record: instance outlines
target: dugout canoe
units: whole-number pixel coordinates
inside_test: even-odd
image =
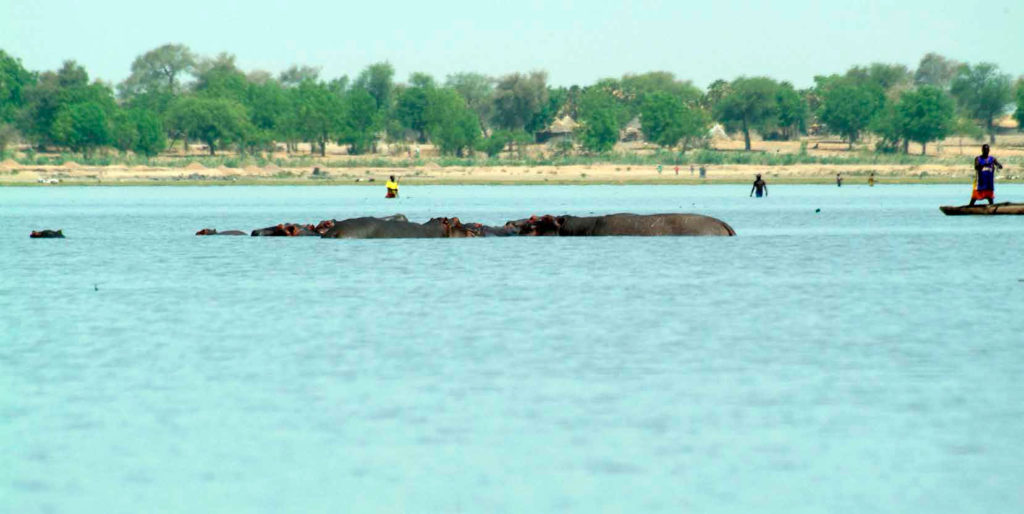
[[[976,205],[972,206],[968,205],[958,206],[941,206],[940,209],[945,215],[1024,215],[1024,203],[1013,203],[1005,202],[991,205]]]

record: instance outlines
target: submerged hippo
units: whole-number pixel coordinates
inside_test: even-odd
[[[284,223],[275,226],[256,229],[251,232],[251,236],[255,237],[259,236],[278,237],[320,236],[313,225],[304,225],[288,223]]]
[[[212,228],[205,228],[197,231],[195,235],[200,236],[212,235],[229,236],[241,236],[248,235],[244,232],[239,230],[234,230],[218,231]]]
[[[547,236],[735,236],[735,231],[727,223],[712,217],[695,214],[679,214],[675,213],[643,215],[622,213],[601,216],[579,217],[567,215],[558,217],[549,215],[508,222],[505,227],[514,230],[520,235]]]
[[[323,234],[322,238],[357,239],[419,238],[450,238],[475,237],[474,233],[465,227],[458,218],[435,218],[421,224],[407,221],[403,215],[400,219],[393,217],[385,218],[365,217],[334,221],[331,227]]]
[[[46,229],[39,231],[32,231],[30,234],[30,238],[64,238],[64,236],[61,229],[55,230]]]

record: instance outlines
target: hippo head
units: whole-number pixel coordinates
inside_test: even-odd
[[[335,223],[334,220],[323,220],[314,227],[314,231],[322,235],[326,233],[329,229],[333,227]]]
[[[460,238],[477,237],[479,234],[461,223],[460,219],[457,216],[452,218],[442,218],[442,224],[444,228],[444,237],[453,238]]]
[[[213,235],[217,234],[217,230],[213,228],[205,228],[198,231],[197,231],[195,235],[200,236],[209,235]]]
[[[538,216],[534,215],[527,219],[507,222],[505,227],[516,231],[519,235],[536,236],[551,236],[558,235],[559,229],[562,223],[563,219],[550,215]]]

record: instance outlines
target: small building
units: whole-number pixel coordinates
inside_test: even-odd
[[[620,132],[620,141],[624,142],[639,141],[643,140],[642,124],[639,116],[636,116],[626,124],[626,125]]]
[[[537,132],[535,135],[536,142],[541,144],[546,143],[554,144],[563,141],[572,141],[572,136],[579,124],[569,116],[566,115],[559,119],[555,119],[545,130]]]

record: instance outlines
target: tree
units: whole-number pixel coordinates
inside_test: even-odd
[[[613,96],[603,89],[593,87],[587,89],[581,96],[579,108],[580,124],[578,131],[581,144],[588,151],[598,153],[606,152],[612,149],[619,138],[619,122],[618,111],[625,109],[618,104]]]
[[[197,72],[197,80],[194,87],[195,92],[204,97],[229,99],[243,105],[246,101],[249,83],[244,73],[235,66],[235,56],[227,53],[222,53],[213,59],[208,59],[201,62]]]
[[[173,96],[182,91],[181,76],[194,72],[196,65],[196,57],[187,46],[179,44],[165,44],[135,58],[131,66],[131,75],[119,85],[119,91],[122,98],[129,99],[137,95],[145,93],[163,93]]]
[[[334,94],[325,83],[306,80],[300,84],[296,90],[294,109],[295,113],[296,128],[301,138],[319,147],[321,156],[326,156],[326,142],[336,138],[340,131],[343,106],[341,98]]]
[[[906,153],[909,141],[905,139],[903,119],[896,103],[889,102],[875,114],[869,124],[869,130],[877,135],[880,139],[876,144],[876,150],[888,153],[895,153],[899,151]]]
[[[426,113],[432,92],[436,89],[436,84],[431,76],[424,74],[414,74],[410,79],[412,85],[404,89],[398,94],[395,115],[402,128],[418,132],[419,142],[427,142],[427,124]]]
[[[1020,130],[1024,130],[1024,78],[1020,78],[1016,84],[1016,108],[1014,116],[1018,122]]]
[[[905,92],[900,98],[897,108],[900,116],[903,135],[907,140],[917,142],[922,145],[922,156],[926,151],[926,146],[928,142],[944,139],[952,131],[955,119],[954,102],[941,90],[933,86],[922,86],[916,90]]]
[[[0,123],[14,121],[17,110],[24,104],[22,91],[36,82],[35,75],[27,71],[22,65],[20,59],[16,59],[0,49]]]
[[[464,156],[468,150],[475,148],[481,132],[475,113],[467,107],[462,97],[454,89],[446,89],[431,88],[426,90],[428,97],[424,117],[426,128],[432,140],[444,154],[453,154],[460,157]]]
[[[516,73],[504,76],[498,79],[494,93],[494,116],[493,120],[496,126],[509,130],[522,130],[526,128],[528,123],[538,114],[548,101],[547,74],[542,71],[536,71],[526,75]]]
[[[95,149],[111,143],[111,130],[110,121],[102,105],[97,102],[89,102],[71,104],[61,109],[56,118],[53,125],[53,137],[56,144],[67,146],[74,152],[81,152],[87,159]]]
[[[1001,74],[995,64],[987,63],[981,63],[974,66],[964,64],[959,67],[951,85],[951,92],[958,102],[961,108],[972,118],[978,121],[985,127],[990,139],[991,144],[995,144],[995,119],[1004,112],[1011,99],[1012,93],[1010,76],[1006,74]]]
[[[699,108],[686,105],[682,99],[666,92],[658,91],[646,96],[641,111],[642,129],[647,140],[666,148],[671,148],[683,141],[684,152],[691,140],[701,138],[707,134],[709,121],[707,115]]]
[[[113,146],[122,151],[132,150],[136,153],[151,157],[156,155],[166,147],[166,139],[160,118],[154,113],[140,109],[120,110],[115,117],[111,137]]]
[[[342,119],[339,142],[350,145],[350,154],[362,154],[371,149],[380,125],[377,100],[365,89],[359,88],[351,91],[344,97],[344,115]]]
[[[877,112],[885,106],[885,97],[881,87],[876,84],[866,83],[858,84],[856,80],[844,79],[838,79],[827,83],[821,97],[821,105],[819,117],[831,130],[848,140],[851,151],[855,142],[859,139],[860,133],[866,129]]]
[[[478,142],[477,149],[486,153],[488,157],[496,157],[502,152],[512,139],[511,133],[503,130],[496,130],[488,137],[483,139]]]
[[[914,74],[914,82],[918,85],[930,85],[947,91],[956,73],[959,65],[956,61],[950,60],[936,53],[929,53],[922,57]]]
[[[309,80],[314,81],[318,81],[321,68],[312,66],[301,65],[294,65],[279,74],[278,81],[285,87],[296,87],[305,81]]]
[[[394,83],[393,85],[394,70],[393,66],[387,62],[381,62],[370,65],[360,73],[353,85],[353,88],[362,90],[368,93],[373,99],[375,103],[375,109],[384,112],[389,112],[392,106]]]
[[[6,155],[6,151],[7,147],[11,142],[16,141],[18,137],[18,133],[15,127],[11,123],[0,122],[0,159],[3,159]]]
[[[777,89],[776,99],[778,111],[777,122],[780,129],[781,127],[784,139],[791,139],[797,136],[805,127],[808,110],[808,106],[803,95],[797,92],[789,82],[782,82]]]
[[[847,71],[845,77],[859,84],[873,84],[880,88],[883,92],[896,94],[901,90],[909,87],[912,81],[912,75],[906,66],[901,64],[872,63],[867,66],[856,66]]]
[[[247,116],[244,106],[233,100],[225,98],[212,98],[201,96],[188,96],[177,100],[168,113],[166,123],[168,127],[207,144],[211,156],[215,154],[216,148],[243,140],[249,127]]]
[[[751,150],[750,133],[751,128],[776,119],[778,112],[776,93],[778,86],[774,80],[766,77],[740,77],[731,83],[727,93],[718,101],[715,107],[715,117],[724,123],[734,126],[738,126],[744,134],[745,150]]]
[[[448,75],[445,82],[445,86],[454,90],[462,96],[468,107],[476,113],[481,131],[485,131],[487,127],[486,121],[491,117],[493,110],[493,104],[494,80],[484,75],[476,73],[459,73],[452,75]]]
[[[18,123],[21,133],[41,147],[53,144],[67,144],[73,136],[72,126],[74,119],[69,109],[78,104],[91,103],[103,110],[105,117],[109,122],[117,108],[110,87],[100,82],[89,84],[89,78],[85,69],[73,61],[66,61],[57,72],[43,72],[36,83],[25,88],[22,92],[24,104],[19,114]],[[63,111],[65,117],[59,133],[54,127],[58,117]],[[83,121],[84,111],[77,111],[79,123]]]

